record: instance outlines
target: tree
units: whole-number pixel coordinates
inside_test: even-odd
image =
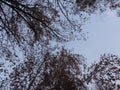
[[[35,60],[41,59],[41,55],[44,50],[41,49],[46,49],[47,45],[48,45],[50,40],[65,41],[71,39],[72,35],[74,32],[75,31],[81,31],[80,26],[78,23],[68,17],[67,14],[71,13],[72,14],[71,12],[63,11],[63,7],[61,3],[61,1],[57,0],[30,0],[32,1],[26,0],[0,0],[0,59],[3,58],[3,62],[8,62],[8,63],[10,67],[9,68],[11,68],[15,67],[15,65],[19,64],[20,58],[19,60],[19,56],[16,52],[16,49],[22,52],[24,56],[24,60],[30,58],[31,54],[33,55]],[[2,66],[0,66],[1,71],[0,72],[3,73],[7,74],[7,76],[9,75],[8,71],[8,66],[7,68],[3,67],[6,66],[6,63],[2,63]],[[64,16],[66,18],[60,18]],[[0,81],[2,82],[3,80],[1,79]]]
[[[1,0],[0,3],[0,15],[3,17],[0,17],[0,29],[3,35],[5,34],[6,37],[11,37],[7,39],[14,39],[19,45],[21,41],[22,42],[26,41],[28,45],[29,44],[33,44],[36,41],[44,41],[47,39],[53,39],[53,38],[57,40],[66,40],[68,39],[63,37],[66,37],[63,33],[67,32],[68,33],[67,29],[65,29],[65,26],[67,26],[66,21],[68,21],[69,22],[69,26],[67,27],[75,26],[72,21],[72,18],[70,21],[70,19],[66,14],[73,13],[69,11],[70,12],[66,11],[64,14],[65,9],[64,11],[63,7],[64,7],[62,2],[58,0],[51,0],[53,1],[47,0],[32,0],[31,2],[24,0]],[[63,19],[61,19],[61,12],[67,20],[66,20],[65,19],[63,24]],[[72,31],[69,27],[70,32],[69,30],[70,34],[76,30]],[[61,27],[59,28],[54,25],[58,25]],[[78,31],[79,28],[78,26],[77,30]],[[68,4],[69,5],[70,1]],[[75,25],[77,26],[79,25]],[[64,32],[63,30],[64,28]],[[75,27],[74,28],[75,30]],[[26,36],[28,37],[25,37]]]
[[[119,8],[120,8],[120,4],[119,0],[76,0],[76,3],[77,5],[80,9],[80,11],[83,11],[88,13],[91,14],[97,11],[103,12],[107,10],[109,8],[112,10]]]
[[[44,54],[42,62],[45,62],[43,63],[35,62],[34,58],[31,58],[29,59],[25,62],[21,64],[15,68],[14,69],[14,70],[10,75],[11,82],[9,87],[13,90],[79,90],[85,90],[85,87],[81,77],[82,77],[82,68],[84,64],[84,57],[80,55],[74,54],[73,54],[69,52],[64,49],[62,49],[56,54],[52,54],[51,51],[47,51],[46,54]]]
[[[76,6],[72,5],[71,7],[72,2],[68,2],[65,4],[59,0],[14,0],[0,0],[0,47],[0,58],[3,58],[11,63],[11,62],[16,64],[17,61],[19,61],[19,56],[16,52],[16,48],[17,49],[23,53],[24,57],[27,57],[34,53],[34,57],[38,58],[38,54],[42,53],[42,49],[47,49],[45,48],[49,47],[49,42],[53,40],[53,41],[62,42],[70,40],[75,37],[73,34],[82,32],[81,31],[81,25],[78,21],[77,19],[70,18],[75,13],[72,13],[76,10],[74,10],[71,12],[69,8],[74,8]],[[70,6],[69,7],[68,9],[66,6]]]
[[[91,66],[90,73],[88,76],[88,77],[91,81],[92,78],[95,82],[99,90],[119,90],[120,88],[120,84],[117,84],[117,81],[120,81],[120,67],[119,69],[120,63],[120,58],[118,56],[111,54],[107,54],[109,55],[103,54],[105,55],[101,56],[99,63],[97,63]]]

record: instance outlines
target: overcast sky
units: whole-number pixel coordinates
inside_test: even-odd
[[[88,21],[87,22],[83,27],[83,29],[85,33],[88,32],[87,35],[88,38],[87,41],[79,40],[81,41],[75,41],[68,43],[67,44],[68,48],[69,46],[71,50],[72,48],[76,54],[77,53],[84,55],[88,64],[89,65],[95,61],[99,61],[98,60],[101,54],[108,53],[114,54],[116,55],[120,55],[120,17],[118,17],[116,16],[116,12],[114,11],[110,12],[112,11],[108,11],[104,13],[100,15],[101,14],[98,14],[92,15],[91,19]]]

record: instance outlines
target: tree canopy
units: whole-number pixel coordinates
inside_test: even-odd
[[[37,41],[39,41],[43,43],[47,40],[55,39],[59,41],[67,40],[71,39],[70,37],[76,31],[80,32],[81,30],[81,19],[85,19],[86,15],[82,13],[84,12],[90,14],[91,14],[98,10],[102,12],[103,11],[108,7],[112,9],[115,9],[119,7],[119,0],[72,0],[74,1],[66,0],[26,0],[1,0],[0,3],[0,29],[1,35],[0,35],[2,39],[1,42],[4,41],[9,40],[12,42],[16,42],[20,44],[22,41],[22,43],[25,42],[29,45],[31,45],[35,43]],[[74,18],[78,17],[77,18],[77,19]]]
[[[109,74],[114,72],[118,75],[114,70],[116,70],[116,67],[114,67],[113,63],[119,65],[119,59],[116,61],[116,56],[102,56],[101,59],[103,60],[98,63],[93,65],[90,70],[94,70],[87,74],[83,74],[83,73],[80,67],[81,65],[85,68],[80,55],[75,55],[68,52],[64,49],[62,51],[58,52],[55,51],[56,47],[50,47],[50,41],[65,42],[75,39],[84,38],[82,34],[82,26],[89,17],[89,15],[99,12],[101,13],[107,10],[108,8],[112,10],[119,9],[120,5],[120,0],[0,0],[0,59],[4,58],[11,68],[14,68],[11,74],[8,73],[8,70],[4,70],[2,69],[5,63],[0,64],[0,72],[3,72],[9,75],[9,79],[2,80],[0,84],[1,88],[5,88],[7,90],[11,88],[13,90],[19,90],[23,89],[28,90],[45,90],[48,88],[56,90],[63,90],[60,88],[64,88],[64,90],[73,88],[71,89],[75,90],[80,89],[86,90],[84,83],[86,82],[88,83],[94,78],[98,84],[103,81],[104,86],[98,85],[101,89],[105,88],[112,89],[109,86],[113,85],[108,79],[104,78],[106,75],[111,79],[113,78]],[[23,53],[22,57],[23,63],[19,63],[20,60],[18,55],[16,52],[18,51]],[[5,87],[6,83],[7,83],[10,82],[8,87]],[[109,70],[113,68],[113,71]],[[106,82],[109,83],[107,86]],[[66,86],[63,85],[65,82]],[[119,11],[118,14],[119,16]]]
[[[85,88],[84,84],[83,83],[81,78],[77,78],[79,77],[77,76],[82,77],[82,67],[84,67],[85,61],[84,63],[84,58],[82,55],[74,54],[71,53],[64,49],[63,49],[55,54],[51,53],[51,51],[47,51],[41,58],[41,62],[40,60],[36,60],[35,61],[34,56],[29,57],[29,58],[14,68],[14,70],[10,75],[10,79],[6,80],[7,81],[3,84],[1,84],[3,89],[5,89],[5,90],[9,87],[10,87],[11,90],[31,90],[76,90],[80,89],[81,90]],[[8,86],[4,87],[5,83],[8,83],[9,81],[10,86],[7,87]]]
[[[120,81],[120,67],[119,69],[120,63],[120,58],[117,56],[112,54],[108,54],[108,55],[105,54],[100,57],[100,61],[99,62],[95,64],[90,67],[89,68],[90,73],[89,73],[88,77],[89,77],[88,81],[92,79],[94,80],[98,88],[96,89],[99,90],[119,90],[120,88],[120,83],[116,83],[119,81]]]
[[[98,11],[102,12],[106,10],[107,8],[114,9],[119,8],[119,0],[71,0],[73,1],[67,0],[1,0],[0,3],[0,38],[1,46],[2,48],[0,49],[1,51],[5,51],[6,50],[1,50],[4,48],[11,46],[9,45],[13,46],[13,43],[18,45],[22,46],[22,50],[26,45],[33,46],[37,41],[43,46],[48,45],[48,42],[51,40],[56,40],[61,42],[63,41],[67,41],[75,38],[77,33],[77,37],[81,35],[81,26],[83,23],[87,18],[87,14],[91,14],[96,12]]]

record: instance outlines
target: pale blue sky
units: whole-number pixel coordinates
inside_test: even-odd
[[[88,32],[87,35],[88,38],[87,41],[79,40],[81,41],[75,41],[68,43],[67,42],[67,47],[70,47],[70,49],[73,49],[75,53],[78,53],[84,55],[88,64],[89,65],[95,61],[99,61],[98,60],[101,54],[107,53],[111,53],[116,55],[120,55],[120,17],[118,17],[116,16],[116,12],[114,11],[109,11],[108,9],[108,11],[100,15],[101,14],[98,14],[92,15],[91,19],[88,21],[86,23],[83,27],[84,28],[83,30],[85,33]]]

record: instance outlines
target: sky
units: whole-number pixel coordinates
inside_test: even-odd
[[[86,33],[87,39],[86,41],[82,40],[80,40],[72,41],[66,44],[67,48],[68,46],[70,50],[74,50],[72,51],[79,54],[82,54],[86,59],[87,64],[90,65],[95,62],[98,62],[101,55],[105,53],[108,54],[114,54],[120,56],[120,17],[117,17],[116,11],[111,11],[109,10],[104,13],[102,14],[95,14],[91,16],[90,20],[89,20],[84,24],[83,28],[83,32]]]

